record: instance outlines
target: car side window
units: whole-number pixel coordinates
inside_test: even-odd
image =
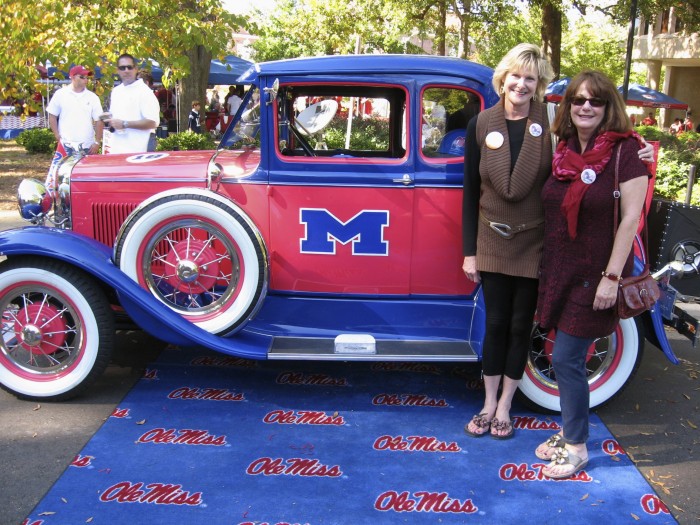
[[[442,87],[428,87],[422,91],[421,102],[421,122],[420,129],[421,151],[424,158],[428,159],[463,158],[466,129],[468,121],[481,110],[481,103],[479,97],[474,93],[462,89]]]
[[[404,126],[406,95],[404,90],[398,87],[343,85],[287,85],[280,88],[277,100],[277,148],[279,155],[286,158],[301,157],[318,157],[326,160],[330,158],[341,159],[345,157],[362,158],[366,157],[400,159],[406,154],[402,133]]]

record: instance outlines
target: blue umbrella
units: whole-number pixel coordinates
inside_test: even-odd
[[[628,95],[626,103],[629,106],[633,106],[674,109],[687,110],[689,105],[665,94],[647,87],[637,84],[630,84],[628,87]],[[621,94],[623,91],[623,86],[619,86],[618,90]]]
[[[551,82],[547,87],[545,91],[545,98],[544,96],[546,102],[557,102],[561,101],[566,90],[572,78],[566,77],[561,78],[561,79]]]

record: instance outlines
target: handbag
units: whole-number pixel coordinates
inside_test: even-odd
[[[626,319],[634,317],[653,308],[660,295],[660,290],[656,281],[649,272],[649,265],[645,264],[644,269],[640,275],[621,278],[619,284],[617,302],[617,312],[620,319]],[[614,238],[617,232],[619,207],[620,207],[619,174],[620,149],[618,145],[615,169],[615,186],[613,195],[615,199],[614,214]],[[648,242],[646,214],[646,199],[643,210],[644,223],[643,232],[643,249],[645,253],[645,260],[648,260],[646,249]]]

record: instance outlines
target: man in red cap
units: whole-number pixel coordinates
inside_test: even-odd
[[[94,74],[84,66],[76,65],[71,68],[69,74],[71,83],[58,90],[51,99],[47,107],[50,127],[58,142],[62,144],[67,154],[70,155],[81,149],[85,154],[95,154],[100,152],[103,132],[103,124],[99,117],[102,112],[100,100],[95,93],[87,89],[88,78]]]

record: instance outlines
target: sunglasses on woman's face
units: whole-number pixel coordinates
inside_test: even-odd
[[[589,102],[590,106],[597,108],[605,106],[608,102],[606,100],[596,97],[587,98],[582,96],[575,96],[570,99],[572,105],[577,106],[583,106],[587,102]]]

